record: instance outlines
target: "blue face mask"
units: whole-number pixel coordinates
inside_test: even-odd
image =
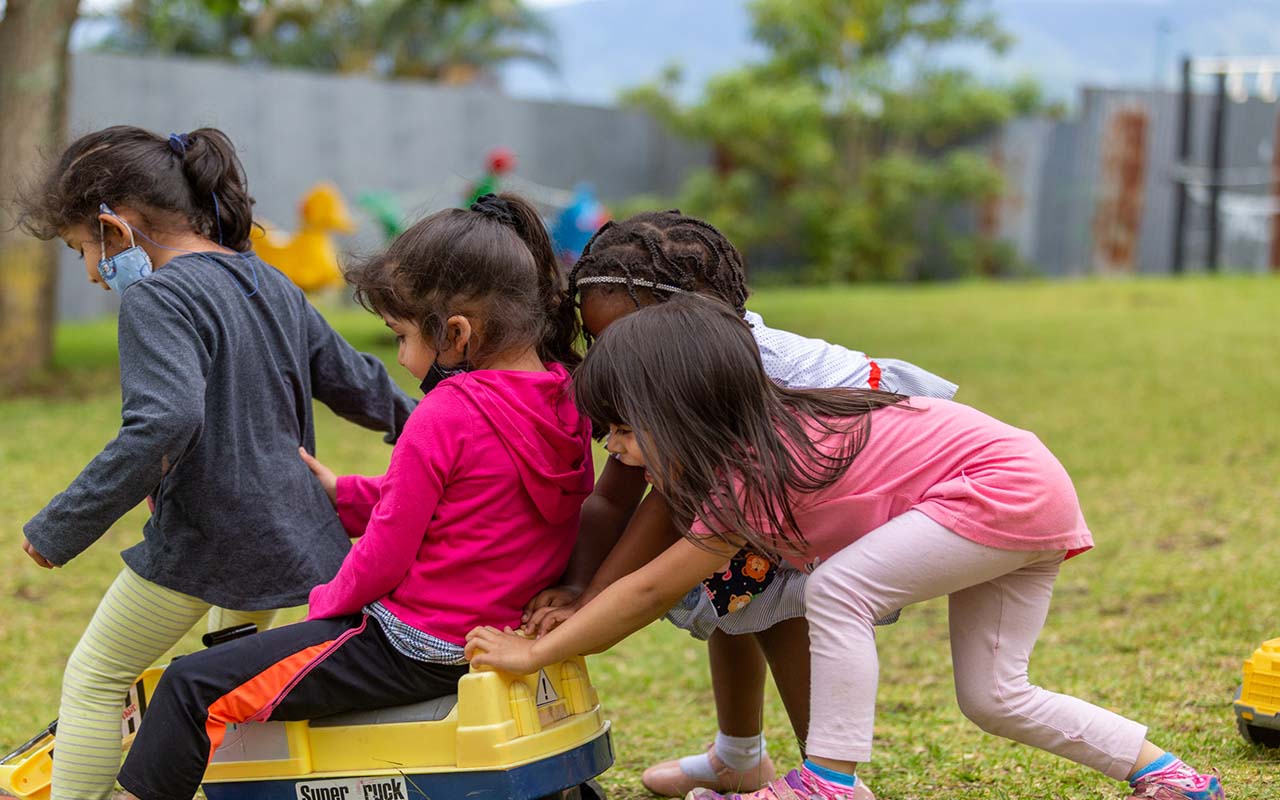
[[[113,257],[105,257],[105,227],[100,218],[100,234],[103,245],[103,256],[98,263],[98,269],[102,278],[113,291],[120,293],[133,284],[153,273],[152,263],[146,251],[135,243],[132,226],[113,213],[106,204],[100,204],[100,212],[109,214],[122,222],[128,228],[130,237],[130,246]]]

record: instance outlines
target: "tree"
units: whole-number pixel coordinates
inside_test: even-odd
[[[346,72],[372,71],[394,77],[413,77],[455,83],[470,83],[502,63],[521,59],[552,66],[545,49],[551,39],[550,29],[522,0],[266,0],[256,3],[242,3],[237,0],[132,0],[120,16],[123,28],[104,41],[103,49],[188,54]]]
[[[498,65],[512,61],[533,61],[549,68],[554,64],[543,48],[550,42],[551,32],[541,18],[520,0],[400,0],[386,5],[392,6],[377,30],[374,48],[391,62],[391,75],[423,78],[459,84],[472,82],[475,78]]]
[[[998,271],[1010,257],[995,242],[952,234],[948,219],[1000,191],[1000,173],[988,160],[962,147],[1011,117],[1036,110],[1041,100],[1034,84],[987,87],[963,70],[934,66],[928,59],[935,47],[944,43],[967,42],[1000,51],[1008,41],[989,14],[971,14],[966,0],[752,0],[754,37],[768,50],[765,60],[711,79],[698,103],[683,108],[674,99],[678,72],[626,94],[625,101],[652,111],[681,133],[713,144],[715,165],[690,177],[680,192],[680,208],[709,218],[744,248],[765,247],[811,264],[820,277],[891,278],[925,274],[940,254],[969,270]]]
[[[70,29],[77,16],[79,0],[7,0],[0,18],[0,354],[0,388],[11,388],[49,361],[52,355],[57,261],[56,245],[36,240],[17,230],[13,199],[34,177],[43,156],[58,149],[63,137]]]

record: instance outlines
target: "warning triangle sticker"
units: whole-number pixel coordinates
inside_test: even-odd
[[[538,678],[535,706],[539,707],[553,703],[559,700],[559,696],[544,670],[540,670]]]

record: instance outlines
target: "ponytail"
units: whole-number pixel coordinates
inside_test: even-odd
[[[85,135],[74,141],[48,171],[42,181],[20,197],[20,226],[40,239],[51,239],[79,224],[94,232],[100,205],[133,207],[152,224],[183,226],[237,251],[248,251],[254,199],[249,195],[243,169],[229,138],[216,128],[201,128],[186,134],[172,134],[167,137],[133,126],[113,126]]]
[[[576,346],[580,330],[573,305],[567,293],[564,274],[555,258],[547,231],[533,206],[517,196],[485,194],[468,209],[453,208],[437,212],[411,226],[393,242],[384,253],[349,268],[345,275],[359,303],[378,314],[416,324],[427,341],[440,350],[447,341],[446,321],[452,314],[470,314],[479,323],[470,346],[470,360],[481,367],[498,354],[535,347],[540,359],[574,369],[583,360]]]
[[[566,277],[556,256],[546,228],[536,210],[518,195],[504,193],[497,196],[511,212],[513,226],[533,256],[538,274],[539,295],[548,317],[548,329],[539,347],[539,354],[544,361],[555,361],[573,370],[583,359],[576,346],[580,335],[580,326],[572,299],[568,294]]]
[[[237,251],[250,250],[253,199],[249,196],[241,163],[229,138],[220,130],[213,128],[200,128],[185,134],[171,135],[170,142],[178,139],[184,146],[180,154],[182,171],[190,187],[194,204],[202,213],[197,226],[205,236]]]

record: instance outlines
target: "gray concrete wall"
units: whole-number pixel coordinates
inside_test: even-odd
[[[287,230],[294,228],[297,202],[317,180],[335,181],[354,210],[357,195],[372,190],[395,192],[416,216],[460,202],[460,191],[482,173],[486,152],[502,144],[518,154],[517,177],[564,190],[583,180],[591,181],[606,202],[644,192],[673,193],[689,170],[707,161],[706,149],[675,138],[643,113],[606,108],[514,100],[495,91],[231,65],[217,62],[83,53],[73,56],[69,132],[73,137],[111,124],[133,124],[167,134],[210,125],[226,130],[241,154],[260,216]],[[116,298],[84,283],[83,265],[68,254],[63,263],[59,286],[59,314],[62,319],[84,318],[114,311]],[[366,222],[361,233],[346,243],[360,250],[378,245],[376,231]]]

